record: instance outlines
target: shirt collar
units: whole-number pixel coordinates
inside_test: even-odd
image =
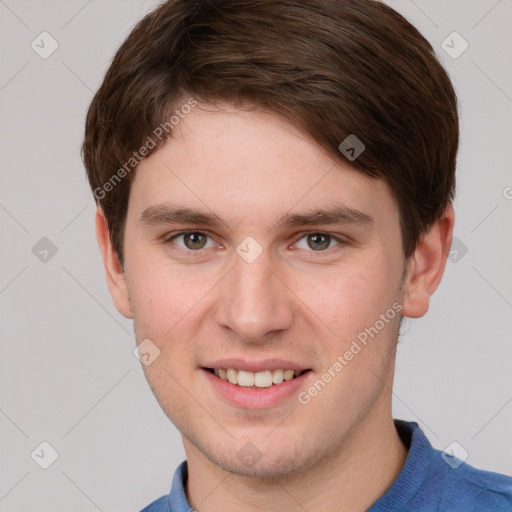
[[[168,497],[169,501],[169,512],[192,512],[193,510],[190,506],[185,491],[188,475],[187,463],[185,459],[178,467],[175,472],[173,477],[171,491]]]
[[[403,443],[408,450],[408,454],[405,463],[398,476],[390,487],[367,512],[392,512],[406,510],[405,506],[411,501],[421,488],[428,475],[434,455],[434,450],[431,444],[419,426],[417,422],[409,422],[394,419],[395,427]]]

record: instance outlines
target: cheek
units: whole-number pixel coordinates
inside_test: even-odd
[[[194,308],[199,304],[206,291],[211,287],[208,280],[201,275],[183,267],[171,266],[160,263],[139,262],[130,282],[130,295],[135,304],[135,315],[140,327],[151,330],[152,335],[163,340],[172,335],[172,331],[184,320],[193,313]]]
[[[307,307],[323,322],[326,334],[330,334],[341,343],[356,336],[363,329],[373,324],[397,301],[400,278],[401,274],[397,265],[388,261],[383,253],[375,250],[372,255],[368,254],[357,262],[348,263],[345,265],[325,267],[305,279],[303,274],[295,278],[296,282],[291,287],[304,302]]]

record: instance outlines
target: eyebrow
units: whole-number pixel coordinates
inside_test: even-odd
[[[374,218],[368,214],[343,205],[335,205],[324,209],[320,208],[309,210],[295,214],[286,213],[280,216],[270,231],[301,226],[330,225],[338,224],[345,225],[374,225]],[[142,212],[139,219],[140,224],[148,226],[157,226],[171,224],[193,224],[216,228],[228,225],[219,216],[213,213],[201,211],[186,207],[166,203],[149,207]]]

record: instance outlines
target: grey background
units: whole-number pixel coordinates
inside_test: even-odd
[[[2,235],[0,281],[0,511],[117,511],[138,510],[169,490],[174,468],[185,458],[179,434],[164,415],[150,391],[133,351],[132,323],[117,313],[108,292],[94,232],[94,204],[79,155],[86,109],[115,52],[132,27],[157,2],[137,0],[76,0],[0,0],[0,142],[0,222]],[[510,142],[512,133],[512,2],[508,0],[402,0],[388,2],[403,14],[431,41],[454,81],[461,105],[461,147],[458,159],[458,194],[455,204],[457,245],[426,317],[406,323],[398,354],[393,407],[394,416],[419,422],[436,448],[443,449],[455,440],[469,453],[468,462],[482,468],[512,474],[512,265],[512,187]],[[43,30],[49,32],[60,46],[51,56],[43,60],[30,46]],[[42,441],[49,442],[60,455],[48,469],[42,469],[30,456]],[[469,43],[469,48],[455,60],[442,49],[441,42],[455,30]],[[43,236],[51,240],[58,252],[43,263],[31,250]]]

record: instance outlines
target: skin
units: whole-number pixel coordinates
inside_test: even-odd
[[[312,369],[300,391],[307,390],[349,347],[358,334],[374,324],[397,301],[406,317],[422,317],[441,279],[452,238],[454,215],[451,206],[421,239],[412,258],[404,261],[397,205],[387,184],[350,169],[349,162],[334,158],[287,121],[261,110],[239,111],[227,105],[207,106],[200,104],[182,120],[164,146],[139,164],[131,187],[124,241],[124,271],[109,241],[107,224],[100,207],[96,217],[97,237],[103,257],[109,289],[119,313],[134,320],[137,343],[149,338],[161,351],[160,356],[143,371],[161,407],[182,434],[189,467],[187,493],[191,506],[200,512],[252,510],[365,511],[393,484],[408,454],[392,423],[391,396],[399,319],[398,314],[305,406],[294,396],[273,407],[255,410],[239,408],[223,401],[209,385],[201,366],[218,358],[238,357],[254,361],[273,357],[292,361]],[[340,224],[272,229],[282,214],[292,214],[342,204],[373,217],[372,224]],[[139,221],[143,210],[166,202],[217,214],[225,223],[213,229],[198,224],[174,225],[145,225]],[[246,263],[235,250],[248,235],[254,238],[264,251],[253,263]],[[168,241],[168,237],[185,229],[199,230],[208,236],[205,248],[197,249],[187,236]],[[262,456],[257,463],[249,467],[236,454],[250,441]],[[326,234],[349,242],[320,244],[303,231]]]

